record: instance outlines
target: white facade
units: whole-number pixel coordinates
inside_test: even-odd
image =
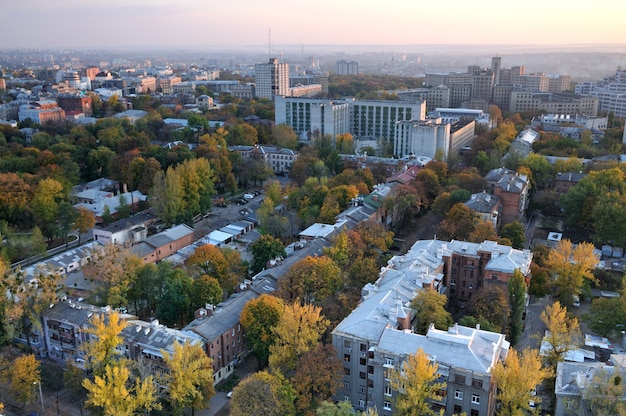
[[[289,92],[289,68],[287,63],[279,63],[278,58],[271,58],[268,63],[262,64],[255,64],[254,73],[256,88],[256,96],[260,98],[265,98],[273,100],[278,96],[286,96]]]
[[[587,82],[576,85],[575,92],[579,94],[588,95],[598,98],[599,102],[598,109],[603,112],[613,112],[616,117],[626,117],[626,70],[618,69],[614,76],[605,78],[606,79],[596,82]]]
[[[450,148],[450,124],[443,124],[440,118],[436,120],[416,121],[403,121],[396,123],[396,131],[394,145],[394,154],[400,158],[412,155],[419,156],[425,156],[433,159],[438,150],[443,151],[443,154],[448,156]]]
[[[335,137],[343,134],[350,133],[350,105],[348,102],[325,99],[302,98],[288,97],[276,97],[275,102],[275,120],[276,124],[285,124],[291,127],[300,137],[302,141],[307,141],[314,137],[328,135]]]
[[[356,138],[374,138],[392,142],[395,140],[396,128],[396,122],[403,121],[418,121],[425,120],[426,116],[426,102],[422,101],[413,103],[397,101],[367,100],[356,100],[351,104],[350,124],[351,122],[350,132]]]

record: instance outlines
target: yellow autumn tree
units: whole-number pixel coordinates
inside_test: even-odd
[[[445,382],[438,381],[438,365],[430,360],[430,357],[420,348],[415,354],[407,356],[405,360],[397,367],[389,370],[387,376],[391,389],[397,392],[394,405],[394,414],[399,414],[409,416],[422,416],[435,415],[438,413],[431,409],[431,401],[442,401],[442,394],[445,390],[446,386]]]
[[[321,308],[308,304],[302,305],[296,302],[285,307],[284,311],[274,329],[275,341],[270,347],[269,367],[272,372],[278,372],[288,377],[295,371],[300,357],[315,347],[330,323],[321,313]]]
[[[21,356],[15,359],[11,367],[10,372],[11,381],[10,390],[14,395],[17,401],[25,405],[33,401],[36,397],[36,384],[41,382],[40,367],[40,363],[33,354],[28,354],[30,355]]]
[[[555,374],[558,363],[564,360],[565,354],[569,351],[575,349],[580,339],[580,328],[577,318],[568,316],[567,311],[557,300],[553,305],[547,306],[545,310],[541,313],[540,317],[546,326],[547,331],[545,339],[548,346],[545,353],[545,359],[549,367]]]
[[[161,384],[167,386],[167,399],[171,406],[174,415],[182,415],[185,408],[203,408],[207,406],[210,399],[214,395],[212,361],[205,353],[200,344],[190,344],[187,340],[184,344],[174,343],[172,355],[162,349],[163,359],[169,371],[163,377]]]
[[[498,414],[504,416],[512,416],[520,414],[520,410],[530,410],[529,405],[530,399],[540,403],[540,397],[531,396],[531,393],[535,387],[541,383],[552,374],[550,369],[543,366],[537,349],[525,349],[519,352],[511,348],[504,362],[501,361],[496,364],[493,373],[494,380],[497,386],[497,398],[501,405],[501,408]]]
[[[87,405],[100,408],[104,416],[131,416],[137,414],[138,410],[142,409],[147,412],[161,407],[157,400],[157,388],[151,375],[141,380],[138,376],[134,381],[130,381],[130,370],[122,365],[110,365],[105,368],[102,376],[96,375],[93,381],[85,379],[82,384],[88,392]]]
[[[595,253],[593,244],[584,242],[574,246],[570,240],[564,239],[559,242],[555,248],[551,250],[546,261],[546,265],[556,277],[556,281],[559,289],[559,298],[562,304],[566,306],[571,306],[573,301],[573,295],[579,295],[586,279],[594,281],[593,271],[598,263],[599,259]]]
[[[117,348],[123,341],[121,334],[122,330],[127,326],[126,322],[121,319],[119,314],[114,310],[107,314],[103,313],[98,314],[94,314],[91,318],[89,327],[85,329],[85,333],[93,335],[87,343],[83,344],[83,349],[88,366],[92,369],[96,375],[102,375],[106,367],[116,364],[120,357],[121,353]]]

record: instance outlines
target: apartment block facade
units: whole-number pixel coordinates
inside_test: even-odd
[[[271,58],[268,63],[262,64],[255,64],[254,70],[255,86],[255,93],[257,97],[273,100],[278,96],[287,96],[289,91],[289,67],[287,63],[280,63],[277,58]]]
[[[509,345],[504,335],[473,328],[455,325],[447,330],[437,330],[431,325],[426,335],[415,334],[412,329],[415,317],[409,303],[420,290],[431,289],[446,292],[446,274],[455,252],[463,248],[454,244],[437,240],[423,240],[415,243],[406,255],[393,257],[382,271],[377,282],[363,287],[361,303],[332,332],[333,344],[344,366],[343,383],[334,399],[348,401],[358,409],[376,408],[380,415],[389,416],[394,414],[394,402],[399,393],[391,388],[388,377],[389,368],[399,368],[407,356],[414,354],[421,348],[438,367],[439,380],[447,383],[441,402],[430,403],[434,408],[443,410],[445,415],[464,413],[475,416],[494,415],[496,390],[492,380],[492,371],[495,365],[508,354]]]

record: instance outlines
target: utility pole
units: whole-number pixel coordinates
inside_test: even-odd
[[[33,382],[33,384],[38,384],[40,398],[42,410],[42,415],[46,414],[45,413],[44,403],[43,398],[42,390],[41,381],[36,381],[38,382]]]

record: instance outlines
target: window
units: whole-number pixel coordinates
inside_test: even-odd
[[[366,358],[360,358],[360,365],[361,365],[365,366],[366,364]]]
[[[359,372],[359,378],[361,379],[365,379],[366,377],[366,373],[364,372]]]
[[[473,283],[469,283],[469,288],[470,290],[473,289]]]
[[[351,356],[348,354],[344,354],[344,362],[350,362],[351,360]]]
[[[359,386],[359,392],[361,393],[365,393],[365,386]]]
[[[460,414],[462,411],[462,407],[458,405],[454,405],[454,413],[456,414]]]
[[[392,404],[388,401],[384,401],[383,406],[384,410],[392,410],[391,405]]]
[[[460,384],[464,385],[465,383],[465,376],[456,374],[458,375],[455,375],[455,380],[453,381],[457,384]]]
[[[346,395],[344,395],[343,400],[345,401],[349,401],[350,399],[350,397]]]
[[[344,385],[344,389],[346,390],[350,390],[351,388],[350,382],[345,382],[343,383]]]
[[[365,407],[365,400],[361,399],[359,401],[359,407],[363,407],[361,408]]]
[[[385,361],[385,366],[392,367],[394,366],[394,359],[392,358],[386,358]]]
[[[392,390],[391,386],[385,386],[384,391],[384,395],[387,396],[392,396]]]
[[[351,341],[349,340],[344,340],[344,348],[350,348],[351,346]]]
[[[480,395],[474,394],[472,394],[471,402],[474,404],[480,404]]]
[[[350,368],[348,368],[344,367],[344,374],[349,376],[350,374]]]
[[[470,409],[470,416],[479,416],[479,411],[475,409]]]
[[[482,380],[476,379],[472,379],[472,386],[475,388],[481,388],[483,387],[483,383]]]
[[[463,400],[463,391],[459,390],[455,390],[455,396],[454,394],[455,399],[459,400]]]

